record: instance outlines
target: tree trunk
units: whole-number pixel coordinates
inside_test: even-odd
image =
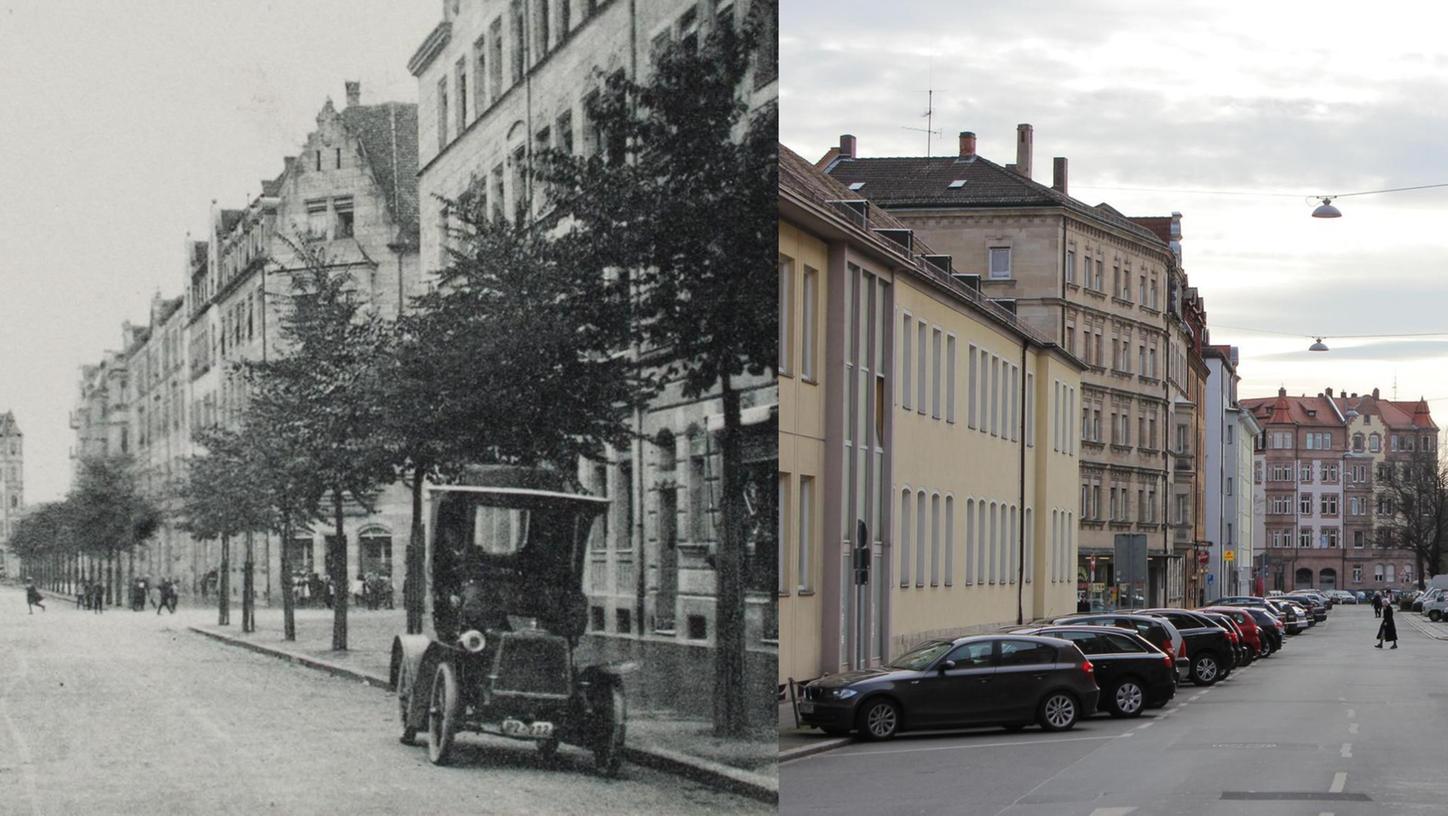
[[[243,618],[242,627],[244,632],[250,633],[255,631],[254,613],[255,609],[254,590],[254,547],[253,532],[247,531],[245,539],[245,550],[243,568],[242,608]]]
[[[333,504],[335,535],[332,544],[334,548],[330,573],[332,578],[334,601],[334,620],[332,646],[333,651],[347,651],[347,609],[350,584],[348,580],[347,543],[344,536],[343,519],[343,496],[340,488],[333,487]]]
[[[715,625],[714,734],[718,737],[736,737],[742,735],[747,725],[745,682],[745,605],[743,575],[745,546],[741,522],[743,513],[742,488],[742,453],[740,396],[733,388],[726,374],[721,379],[721,395],[724,425],[721,436],[721,518],[720,543],[715,563],[717,580]]]
[[[221,539],[221,558],[219,571],[218,592],[218,625],[224,626],[229,625],[229,595],[230,547],[229,536],[223,535]]]
[[[293,579],[288,546],[291,539],[291,528],[290,521],[284,521],[281,530],[280,570],[281,574],[284,632],[284,640],[289,641],[295,641],[296,637],[294,600],[293,595]]]
[[[423,632],[424,598],[426,583],[424,572],[425,551],[422,498],[424,483],[424,467],[418,466],[413,470],[412,489],[412,515],[409,540],[405,556],[405,574],[403,590],[404,604],[406,611],[406,630],[410,635]]]

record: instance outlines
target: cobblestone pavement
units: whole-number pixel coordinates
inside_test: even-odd
[[[719,792],[669,774],[627,765],[622,779],[608,780],[593,774],[591,754],[566,748],[550,761],[514,742],[465,734],[455,767],[430,766],[423,749],[401,746],[396,739],[394,698],[385,692],[205,639],[185,627],[214,620],[212,611],[183,609],[176,617],[114,610],[95,616],[58,601],[28,616],[22,592],[10,586],[0,588],[0,813],[33,816],[161,813],[168,814],[504,814],[767,813],[775,808],[754,800]]]

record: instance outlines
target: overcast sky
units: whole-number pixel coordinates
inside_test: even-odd
[[[66,421],[77,396],[79,367],[120,346],[122,319],[144,324],[154,292],[173,298],[183,291],[185,234],[204,237],[212,199],[227,207],[243,206],[302,144],[327,96],[344,105],[344,80],[361,80],[363,102],[417,101],[416,81],[406,70],[407,59],[442,15],[436,0],[294,0],[287,2],[0,0],[0,340],[0,411],[13,410],[26,437],[27,501],[55,499],[68,488],[73,434]]]
[[[1050,185],[1053,155],[1070,158],[1070,193],[1092,205],[1104,201],[1132,216],[1183,212],[1183,254],[1190,280],[1204,296],[1212,342],[1241,346],[1242,396],[1334,390],[1396,392],[1400,399],[1430,398],[1439,426],[1448,428],[1448,188],[1341,199],[1342,219],[1312,219],[1306,196],[1448,182],[1448,45],[1436,5],[1413,5],[1411,13],[1365,13],[1360,3],[1089,2],[918,0],[904,3],[792,0],[781,5],[781,141],[809,159],[817,158],[846,132],[856,135],[861,156],[925,155],[925,118],[928,88],[935,88],[935,155],[955,152],[958,131],[975,130],[980,154],[999,163],[1015,162],[1015,125],[1034,124],[1034,178]],[[1334,335],[1446,332],[1438,338],[1334,339]],[[1308,353],[1309,335],[1325,335],[1332,353]],[[1241,328],[1300,334],[1282,338]]]

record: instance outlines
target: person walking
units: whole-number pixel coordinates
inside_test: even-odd
[[[1372,603],[1374,610],[1375,617],[1382,617],[1382,610],[1383,606],[1382,599],[1379,593],[1374,592],[1372,600]]]
[[[1394,619],[1394,615],[1391,604],[1384,604],[1382,611],[1382,621],[1378,633],[1378,642],[1375,647],[1382,649],[1384,641],[1391,641],[1393,650],[1398,648],[1398,639]]]
[[[167,597],[169,605],[169,610],[171,614],[175,614],[179,598],[178,583],[176,579],[172,578],[169,583],[167,591]]]
[[[42,612],[46,611],[43,601],[43,597],[39,591],[35,586],[32,579],[26,578],[26,593],[28,614],[33,614],[33,607],[38,606],[42,609]]]

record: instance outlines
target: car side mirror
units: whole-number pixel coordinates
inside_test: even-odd
[[[939,671],[943,673],[950,670],[953,670],[958,667],[956,661],[947,659],[939,665]]]

